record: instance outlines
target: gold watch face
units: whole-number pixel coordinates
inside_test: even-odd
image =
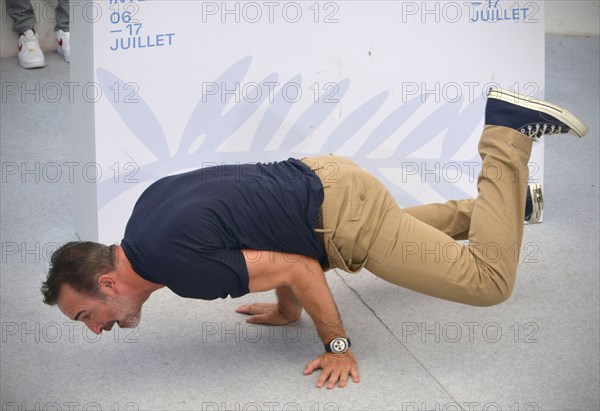
[[[341,353],[345,352],[348,348],[348,346],[347,341],[343,338],[336,338],[330,343],[330,347],[333,353]]]

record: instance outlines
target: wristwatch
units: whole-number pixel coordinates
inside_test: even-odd
[[[325,344],[325,348],[326,352],[338,354],[342,354],[346,352],[351,346],[351,342],[349,338],[338,337],[334,339],[329,343]]]

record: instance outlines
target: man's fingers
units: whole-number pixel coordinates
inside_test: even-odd
[[[321,388],[323,387],[325,383],[328,379],[330,375],[331,371],[330,369],[323,369],[316,384],[316,387]]]
[[[359,377],[357,365],[350,351],[347,355],[341,356],[337,356],[329,354],[323,354],[307,364],[304,371],[304,375],[308,375],[318,368],[322,369],[315,387],[321,388],[326,385],[326,389],[334,389],[337,383],[339,388],[344,388],[351,377],[355,383],[359,383]]]
[[[344,388],[346,385],[348,378],[349,372],[342,372],[339,379],[338,387],[340,388]]]
[[[304,372],[304,375],[308,375],[312,373],[315,369],[319,369],[321,366],[320,362],[320,358],[317,358],[306,365]]]
[[[245,320],[246,323],[252,323],[254,324],[259,323],[262,321],[264,316],[262,315],[252,315],[248,317]]]
[[[236,312],[244,314],[252,315],[253,314],[260,314],[264,313],[263,305],[258,303],[251,303],[253,304],[249,304],[243,305],[241,306],[236,309]]]
[[[268,314],[258,314],[249,316],[246,320],[247,323],[259,324],[274,325],[280,325],[286,323],[279,318],[275,317],[271,314],[266,313]]]
[[[249,312],[250,304],[246,304],[246,305],[239,306],[236,310],[237,313],[250,314],[252,314]]]
[[[340,372],[336,370],[329,375],[327,389],[332,389],[335,387],[336,383],[340,378]]]
[[[254,314],[262,314],[273,313],[277,311],[277,304],[255,303],[251,303],[253,304],[248,304],[240,306],[236,309],[236,312],[239,313],[251,315]]]
[[[358,383],[360,380],[358,370],[356,366],[353,366],[350,371],[351,376],[354,382],[354,383]]]
[[[252,315],[246,319],[246,322],[250,323],[270,325],[284,325],[288,323],[283,317],[269,313],[265,314],[260,314]]]

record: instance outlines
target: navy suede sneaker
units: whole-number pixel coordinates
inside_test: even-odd
[[[497,125],[512,128],[537,141],[544,135],[571,133],[578,137],[582,137],[587,134],[588,128],[581,120],[566,110],[562,108],[544,101],[530,98],[509,90],[492,87],[488,92],[488,99],[486,107],[485,120],[485,125]]]
[[[528,186],[527,193],[525,211],[525,222],[532,224],[537,223],[541,220],[542,211],[544,207],[543,199],[542,190],[541,184],[532,184]]]

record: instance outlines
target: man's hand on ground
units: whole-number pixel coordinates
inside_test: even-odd
[[[249,323],[272,325],[286,325],[299,319],[299,315],[292,315],[284,313],[280,310],[279,304],[258,303],[254,303],[241,306],[236,309],[236,312],[248,315],[250,316],[245,321]]]
[[[327,389],[333,389],[337,383],[340,388],[344,388],[350,375],[355,384],[359,382],[359,375],[356,361],[351,351],[349,349],[346,353],[342,354],[325,353],[308,363],[304,371],[304,375],[310,375],[315,369],[322,369],[322,370],[316,385],[318,388],[322,388],[327,381]]]
[[[346,336],[339,313],[328,285],[322,268],[317,260],[307,256],[286,254],[278,252],[271,252],[268,258],[254,258],[261,251],[251,250],[242,250],[247,264],[249,280],[249,291],[258,292],[276,289],[279,304],[252,304],[239,307],[236,312],[250,315],[247,321],[253,323],[280,325],[289,323],[299,319],[303,308],[313,320],[320,338],[324,342]],[[356,362],[350,350],[344,354],[325,353],[307,364],[303,374],[308,375],[317,369],[322,369],[316,386],[320,388],[326,385],[329,390],[337,384],[340,388],[345,386],[350,375],[355,383],[360,382]]]

